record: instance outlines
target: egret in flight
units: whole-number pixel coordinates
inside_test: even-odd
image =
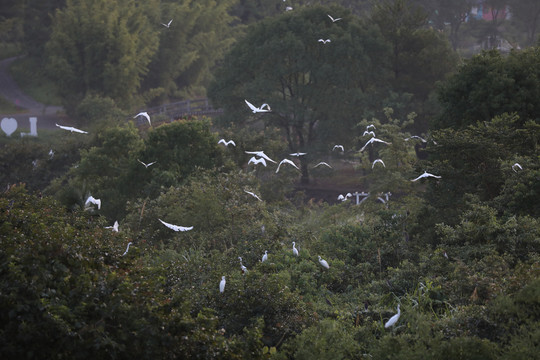
[[[324,162],[319,162],[318,164],[313,167],[314,168],[318,167],[322,165],[326,166],[330,168],[332,168],[328,163]]]
[[[222,278],[220,282],[219,287],[220,293],[223,293],[225,288],[226,283],[225,276],[222,276]]]
[[[296,169],[300,170],[296,164],[292,161],[288,159],[283,159],[279,164],[277,169],[276,172],[277,173],[278,173],[281,165],[285,163],[289,164],[296,168]]]
[[[193,226],[189,227],[186,227],[175,225],[165,222],[159,218],[157,219],[167,227],[177,232],[180,231],[185,232],[183,231],[188,231],[193,229]]]
[[[99,210],[101,206],[101,201],[100,199],[96,199],[92,196],[90,195],[87,199],[85,203],[85,206],[88,206],[89,203],[91,203],[97,206]]]
[[[235,142],[232,140],[227,141],[224,139],[220,139],[218,142],[218,144],[224,144],[226,146],[231,145],[236,146]]]
[[[342,145],[334,145],[333,149],[331,150],[333,151],[337,149],[339,150],[340,148],[341,152],[344,152],[344,146]]]
[[[245,153],[255,155],[258,157],[260,157],[268,161],[275,163],[277,163],[277,162],[271,159],[262,151],[245,151]]]
[[[146,118],[149,123],[150,127],[151,125],[151,120],[149,114],[146,112],[140,112],[140,113],[134,116],[134,118],[137,118],[138,116],[142,116]]]
[[[253,158],[252,156],[248,162],[248,166],[250,164],[255,164],[255,165],[260,163],[264,165],[266,168],[267,164],[264,158],[256,158],[254,155]]]
[[[127,245],[126,251],[124,252],[122,256],[124,256],[128,253],[130,245],[133,243],[131,242],[130,241]]]
[[[371,144],[375,142],[378,142],[383,143],[388,145],[391,144],[391,143],[384,141],[375,137],[372,137],[371,139],[367,141],[367,142],[360,150],[361,153],[367,146],[367,145]]]
[[[381,163],[385,168],[385,166],[384,162],[380,159],[376,159],[376,161],[375,159],[372,165],[372,169],[373,169],[376,163]]]
[[[269,105],[265,103],[260,106],[261,107],[256,107],[252,104],[246,100],[245,101],[246,103],[253,113],[266,112],[270,112],[271,110]]]
[[[368,130],[364,131],[363,135],[361,136],[372,135],[370,136],[374,137],[376,136],[374,132],[372,131],[366,131]]]
[[[424,143],[425,143],[428,141],[419,136],[413,135],[412,136],[404,139],[405,141],[409,141],[411,139],[418,139],[422,141]]]
[[[523,170],[521,165],[518,163],[514,163],[516,164],[512,165],[512,170],[517,173],[517,170],[515,169]]]
[[[262,201],[262,200],[259,196],[252,192],[245,190],[244,190],[246,193],[254,197],[260,201]]]
[[[440,179],[442,177],[440,176],[434,175],[425,171],[424,173],[416,178],[411,180],[413,182],[418,180],[422,178],[432,177]]]
[[[324,268],[329,269],[329,265],[326,260],[322,259],[320,255],[317,257],[319,258],[319,262]]]
[[[119,225],[118,221],[115,221],[114,225],[113,226],[109,226],[105,227],[107,229],[111,229],[116,232],[120,231],[119,230]]]
[[[322,42],[324,44],[329,43],[332,41],[329,39],[325,39],[327,40],[321,39],[319,39],[318,42]]]
[[[170,26],[173,20],[172,19],[166,24],[162,23],[162,25],[168,28],[170,28]]]
[[[330,18],[332,22],[336,22],[342,19],[343,18],[336,18],[334,19],[331,15],[327,14],[329,18]]]
[[[137,160],[138,162],[145,166],[145,168],[147,168],[152,165],[156,163],[157,161],[152,162],[147,164],[143,162],[138,159]]]
[[[393,315],[385,324],[385,328],[388,328],[392,326],[399,320],[400,314],[400,306],[398,303],[397,310],[397,314]]]
[[[298,157],[306,155],[308,153],[295,152],[297,153],[293,153],[289,155],[292,156]]]
[[[88,132],[72,127],[55,124],[58,127],[64,130],[70,131],[71,132],[75,132],[79,133],[88,134]]]

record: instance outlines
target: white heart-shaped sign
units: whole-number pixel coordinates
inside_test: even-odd
[[[1,129],[9,136],[17,129],[18,124],[15,118],[3,118],[0,124]]]

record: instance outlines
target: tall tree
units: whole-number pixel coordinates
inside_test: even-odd
[[[537,32],[540,25],[540,2],[533,0],[511,0],[508,2],[510,9],[512,19],[518,26],[526,31],[527,37],[527,41],[526,45],[530,46],[534,44]]]
[[[128,108],[140,86],[141,79],[148,69],[148,65],[158,46],[157,30],[151,24],[156,18],[153,8],[157,6],[157,0],[140,3],[133,0],[88,0],[76,1],[68,0],[65,8],[57,10],[53,19],[53,32],[47,46],[50,74],[60,84],[59,88],[64,99],[66,108],[70,110],[87,94],[96,94],[112,98],[123,108]]]
[[[251,119],[262,119],[266,124],[279,127],[287,141],[290,152],[308,151],[322,135],[340,137],[349,137],[359,109],[367,109],[369,100],[379,90],[378,86],[385,84],[383,66],[387,53],[378,33],[373,29],[363,25],[343,8],[314,6],[288,12],[278,17],[265,20],[250,27],[245,38],[239,41],[225,59],[223,65],[216,74],[216,80],[208,91],[214,105],[224,108],[228,118],[232,123],[241,124]],[[263,114],[252,114],[245,103],[245,99],[259,106],[263,103],[270,104],[272,112]],[[308,181],[307,161],[301,157],[303,183]],[[333,23],[327,14],[343,19]],[[319,39],[331,41],[322,44]]]

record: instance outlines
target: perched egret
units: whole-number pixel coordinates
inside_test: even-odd
[[[319,39],[318,42],[322,42],[324,44],[329,43],[332,41],[329,39],[325,39],[327,40],[323,39]]]
[[[101,206],[101,201],[100,199],[96,199],[92,196],[90,195],[87,199],[85,203],[85,206],[88,206],[89,203],[91,203],[97,206],[99,210]]]
[[[120,231],[119,230],[119,225],[118,221],[115,221],[114,225],[113,226],[109,226],[105,227],[107,229],[111,229],[116,232]]]
[[[293,247],[292,249],[293,253],[295,256],[299,256],[299,252],[297,248],[295,246],[295,242],[292,242]]]
[[[380,159],[376,159],[376,161],[375,159],[372,165],[372,169],[373,169],[376,163],[381,163],[383,166],[384,168],[385,166],[384,162]]]
[[[188,231],[193,229],[193,226],[189,227],[186,227],[175,225],[165,222],[159,218],[157,219],[167,227],[177,232],[180,231],[185,232],[183,231]]]
[[[256,107],[252,104],[246,100],[245,101],[246,103],[253,113],[266,112],[270,112],[271,110],[270,106],[269,105],[265,103],[260,106],[261,107]]]
[[[64,130],[70,131],[71,132],[75,132],[79,133],[88,134],[88,132],[72,127],[55,124],[58,127]]]
[[[170,28],[170,26],[173,20],[171,19],[167,24],[161,23],[162,25],[168,28]]]
[[[314,168],[318,167],[322,165],[326,166],[330,168],[332,168],[328,163],[324,162],[319,162],[318,164],[313,167]]]
[[[243,274],[247,273],[248,270],[247,269],[242,263],[242,258],[240,257],[237,258],[240,260],[241,269],[242,273]]]
[[[434,175],[425,171],[423,174],[412,180],[413,182],[418,180],[422,178],[431,177],[437,178],[439,179],[442,177],[440,176]]]
[[[289,164],[296,168],[296,169],[300,170],[296,164],[292,161],[288,159],[283,159],[279,164],[277,168],[276,173],[278,173],[281,165],[285,163]]]
[[[390,145],[391,143],[384,141],[375,137],[372,137],[371,139],[367,141],[365,145],[360,149],[360,153],[361,152],[367,147],[367,145],[374,143],[375,142],[385,143],[384,144]]]
[[[334,145],[333,149],[331,150],[333,151],[337,149],[339,150],[340,148],[341,152],[344,152],[344,146],[342,145]]]
[[[124,252],[122,256],[124,256],[128,253],[130,245],[133,243],[131,242],[130,241],[127,245],[126,251]]]
[[[142,116],[146,118],[149,123],[150,126],[151,124],[151,120],[149,114],[146,112],[140,112],[140,113],[134,116],[134,118],[137,118],[138,116]]]
[[[398,303],[397,310],[397,314],[393,315],[385,324],[385,328],[388,328],[394,325],[398,320],[400,316],[400,306]]]
[[[260,163],[264,165],[266,168],[267,164],[264,158],[256,158],[254,155],[253,158],[252,156],[248,162],[248,166],[250,164],[255,164],[255,165]]]
[[[137,160],[138,162],[145,166],[145,168],[147,168],[152,165],[156,163],[158,161],[156,161],[149,163],[148,164],[143,162],[138,159]]]
[[[226,283],[225,276],[222,276],[222,278],[220,282],[219,287],[220,293],[223,293],[225,288]]]
[[[263,256],[262,255],[262,259],[261,262],[265,262],[268,258],[267,252],[265,249],[265,252]]]
[[[232,140],[227,141],[224,139],[220,139],[218,142],[218,144],[222,143],[223,144],[226,146],[231,145],[236,146],[235,142]]]
[[[336,18],[334,19],[331,15],[327,14],[329,18],[330,18],[332,22],[336,22],[342,19],[343,18]]]
[[[245,190],[244,190],[246,193],[252,196],[260,201],[262,201],[262,200],[259,196],[252,192]]]
[[[319,262],[324,268],[329,269],[329,265],[326,260],[322,259],[320,255],[317,257],[319,258]]]
[[[275,163],[277,163],[277,162],[271,159],[262,151],[245,151],[245,153],[255,155],[258,157],[263,158],[268,161]]]
[[[517,170],[515,169],[523,170],[521,165],[518,163],[514,163],[516,164],[512,165],[512,170],[517,173]]]

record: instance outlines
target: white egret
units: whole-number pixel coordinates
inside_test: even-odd
[[[426,140],[419,136],[413,135],[412,136],[404,139],[405,141],[409,141],[411,139],[418,139],[425,143],[427,142]]]
[[[245,190],[244,190],[246,193],[254,197],[260,201],[262,201],[262,200],[259,196],[252,192]]]
[[[284,9],[287,11],[291,11],[294,9],[292,7],[288,6]]]
[[[278,173],[281,165],[285,163],[289,164],[296,168],[296,169],[300,170],[296,164],[292,161],[288,159],[283,159],[279,164],[277,169],[276,172],[277,173]]]
[[[364,150],[367,146],[368,145],[373,143],[376,142],[384,143],[385,144],[390,145],[391,143],[384,141],[375,137],[372,137],[371,139],[367,141],[367,142],[360,150],[360,152]]]
[[[223,293],[225,288],[226,283],[225,276],[222,276],[222,278],[220,282],[219,287],[220,293]]]
[[[295,256],[299,256],[299,252],[297,248],[295,246],[295,242],[292,242],[293,247],[292,249],[293,253]]]
[[[119,230],[119,225],[118,221],[115,221],[114,225],[112,226],[108,226],[104,228],[107,229],[111,229],[116,232],[120,231]]]
[[[343,18],[336,18],[334,19],[331,15],[327,14],[329,18],[330,18],[332,22],[336,22],[342,19]]]
[[[361,136],[372,135],[370,136],[374,137],[376,136],[374,132],[372,131],[366,131],[368,130],[364,131],[363,135]]]
[[[127,245],[126,251],[124,252],[122,256],[124,256],[128,253],[130,245],[133,243],[131,242],[130,241]]]
[[[385,165],[382,159],[378,159],[374,160],[374,161],[372,165],[372,169],[373,169],[376,163],[381,163],[385,168]]]
[[[241,261],[240,262],[242,274],[244,274],[248,272],[247,268],[242,264],[242,258],[240,257],[237,258]]]
[[[334,146],[332,150],[333,151],[337,149],[339,150],[340,148],[342,153],[343,151],[344,153],[344,146],[342,145],[334,145]]]
[[[143,162],[138,159],[137,160],[138,162],[145,166],[145,168],[147,168],[152,165],[156,163],[158,161],[156,161],[149,163],[148,164]]]
[[[328,167],[331,168],[332,168],[328,163],[324,162],[319,162],[318,164],[313,167],[314,168],[318,167],[323,165]]]
[[[245,153],[255,155],[258,157],[264,158],[266,160],[274,163],[278,163],[277,162],[271,159],[262,151],[245,151]]]
[[[295,153],[290,154],[290,156],[293,156],[298,157],[306,155],[308,153],[297,152]]]
[[[72,127],[55,124],[58,127],[64,130],[70,131],[71,132],[75,132],[79,133],[88,134],[88,132]]]
[[[235,142],[232,140],[227,141],[224,139],[220,139],[218,142],[218,144],[222,143],[223,144],[226,146],[231,145],[236,146]]]
[[[340,194],[337,199],[339,200],[346,201],[348,198],[354,196],[350,193],[348,193],[345,195]]]
[[[137,118],[138,116],[142,116],[146,118],[149,123],[150,127],[152,125],[151,122],[151,120],[149,114],[146,112],[140,112],[140,113],[134,116],[134,118]]]
[[[322,259],[320,255],[318,256],[319,260],[319,263],[324,267],[327,269],[329,269],[329,265],[326,260]]]
[[[442,177],[440,176],[434,175],[425,171],[424,173],[416,178],[411,180],[413,182],[418,180],[422,178],[431,177],[437,178],[439,179]]]
[[[101,200],[99,199],[97,199],[90,195],[87,199],[85,203],[85,206],[88,206],[89,203],[91,203],[97,206],[99,210],[101,206]]]
[[[318,42],[322,42],[324,44],[329,43],[332,41],[329,39],[325,39],[327,40],[323,39],[319,39]]]
[[[245,101],[246,103],[253,113],[266,112],[270,112],[271,110],[270,106],[269,105],[265,103],[260,106],[261,107],[256,107],[252,104],[246,100]]]
[[[400,306],[398,303],[397,310],[397,314],[393,315],[385,324],[385,328],[388,328],[394,325],[398,320],[400,316]]]
[[[186,227],[175,225],[165,222],[159,218],[157,219],[167,227],[177,232],[180,231],[185,232],[183,231],[188,231],[193,229],[193,226],[189,227]]]
[[[54,155],[54,152],[51,148],[48,154],[49,155],[49,159],[53,159]]]
[[[514,163],[516,164],[512,165],[512,170],[517,173],[517,172],[516,168],[520,170],[523,170],[522,166],[518,163]]]
[[[375,125],[371,124],[370,124],[366,126],[366,128],[367,132],[370,128],[376,129]]]
[[[267,166],[266,162],[264,158],[256,158],[254,155],[253,158],[252,156],[248,162],[248,166],[250,164],[254,164],[256,165],[260,163],[264,165],[265,167]]]
[[[170,26],[173,20],[171,19],[167,24],[161,23],[162,25],[168,28],[170,28]]]
[[[268,258],[267,251],[266,249],[265,252],[263,256],[262,255],[262,259],[261,262],[265,262]]]

